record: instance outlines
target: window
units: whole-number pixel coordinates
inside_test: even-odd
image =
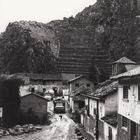
[[[87,115],[90,116],[90,106],[89,105],[90,103],[88,98],[88,105],[86,105]]]
[[[95,107],[93,111],[94,115],[97,115],[97,109]]]
[[[36,92],[35,91],[34,87],[32,87],[31,90],[32,93]]]
[[[124,86],[123,87],[123,99],[128,99],[128,86],[126,85]]]
[[[140,85],[138,85],[138,101],[140,101]]]
[[[75,87],[77,87],[78,89],[79,85],[78,82],[77,84],[76,82]]]
[[[90,84],[87,84],[87,87],[90,87]]]
[[[122,127],[127,128],[128,122],[127,118],[122,116]]]
[[[43,92],[45,93],[46,89],[47,88],[43,88]]]
[[[87,115],[90,116],[90,109],[88,104],[87,107]]]

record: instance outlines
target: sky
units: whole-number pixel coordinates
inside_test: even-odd
[[[86,7],[95,3],[97,1],[95,0],[0,0],[0,32],[1,32],[5,31],[6,27],[7,26],[9,22],[20,21],[20,20],[35,21],[46,23],[52,20],[61,19],[63,19],[63,17],[67,17],[74,16],[79,12],[80,12]]]

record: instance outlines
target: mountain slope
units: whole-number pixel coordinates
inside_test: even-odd
[[[62,20],[51,21],[50,23],[45,24],[34,22],[17,22],[9,24],[6,30],[0,39],[0,63],[1,69],[4,69],[4,71],[13,73],[14,72],[43,72],[43,73],[51,71],[53,66],[57,66],[57,70],[60,72],[82,74],[90,74],[93,66],[93,63],[101,73],[105,73],[106,75],[110,75],[111,71],[111,66],[110,62],[114,61],[118,59],[123,56],[126,56],[133,60],[139,61],[140,57],[139,40],[140,33],[138,4],[132,1],[124,0],[98,0],[95,4],[88,7],[74,17],[65,18]],[[17,65],[17,69],[13,68],[13,66]],[[24,51],[24,54],[20,53]]]

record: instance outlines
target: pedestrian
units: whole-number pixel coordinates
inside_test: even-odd
[[[60,115],[60,119],[62,120],[62,115]]]

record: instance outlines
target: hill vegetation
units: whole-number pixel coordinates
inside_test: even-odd
[[[58,68],[55,68],[58,55],[62,48],[81,48],[90,49],[95,52],[98,50],[107,55],[107,60],[114,61],[118,59],[123,56],[126,56],[135,61],[139,61],[140,52],[139,45],[139,20],[137,3],[133,3],[127,0],[98,0],[95,4],[88,7],[74,17],[65,18],[61,20],[52,21],[46,24],[34,22],[27,22],[23,21],[11,23],[8,26],[5,32],[1,35],[0,40],[0,68],[1,72],[7,72],[11,73],[20,72],[38,72],[45,73],[54,70],[54,71]],[[96,52],[93,57],[92,57],[94,62],[103,66],[101,61],[96,62]],[[106,66],[102,68],[100,69],[106,68]],[[84,65],[83,63],[80,67]]]
[[[9,23],[4,33],[2,33],[0,40],[0,68],[2,73],[8,73],[27,72],[31,72],[42,73],[55,71],[55,63],[57,55],[57,47],[55,35],[52,29],[47,27],[46,24],[34,22],[21,21],[19,22]]]

